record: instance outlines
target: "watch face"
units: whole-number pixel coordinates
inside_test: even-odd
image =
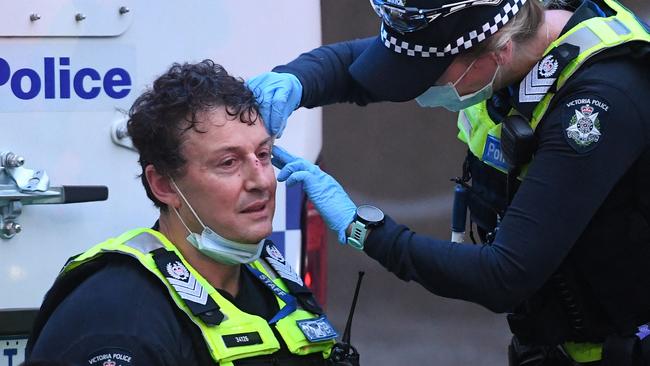
[[[357,207],[357,216],[361,219],[369,223],[375,223],[383,221],[384,217],[384,213],[379,209],[373,206],[367,205],[362,205]]]

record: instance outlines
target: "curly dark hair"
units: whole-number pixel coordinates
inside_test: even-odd
[[[146,166],[153,165],[159,174],[172,176],[183,176],[186,161],[181,152],[182,135],[190,129],[202,133],[198,126],[197,114],[213,108],[224,107],[228,115],[250,125],[255,123],[259,115],[259,106],[252,91],[247,87],[242,79],[233,77],[220,65],[208,59],[194,64],[186,63],[182,64],[174,63],[169,70],[154,81],[153,86],[140,95],[129,110],[128,132],[140,155],[139,160],[142,170],[140,177],[148,196],[156,206],[166,211],[166,205],[154,196],[144,174]]]

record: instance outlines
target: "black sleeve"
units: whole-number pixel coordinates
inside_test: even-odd
[[[296,59],[285,65],[275,67],[273,71],[283,73],[291,73],[297,77],[303,86],[303,93],[300,106],[308,108],[343,102],[355,103],[361,105],[380,101],[365,90],[351,77],[348,68],[354,61],[369,45],[376,37],[360,39],[327,45],[315,49],[307,53],[303,53]]]
[[[417,281],[430,291],[442,296],[467,300],[480,304],[496,312],[509,311],[540,288],[561,263],[615,185],[648,146],[648,120],[636,105],[640,105],[633,93],[648,89],[646,84],[617,87],[602,80],[602,75],[599,80],[589,80],[572,87],[569,94],[562,96],[538,127],[539,148],[517,193],[502,222],[492,245],[457,244],[421,236],[389,219],[383,227],[371,231],[364,251],[402,279]]]
[[[184,324],[179,323],[178,316],[157,280],[132,264],[120,263],[105,268],[85,281],[63,300],[49,318],[34,345],[29,361],[46,360],[64,361],[74,365],[101,365],[110,360],[121,366],[136,365],[169,365],[196,364],[196,353]]]

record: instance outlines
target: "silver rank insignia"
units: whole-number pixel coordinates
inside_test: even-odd
[[[302,332],[309,341],[310,342],[318,342],[326,340],[334,339],[338,336],[337,332],[329,322],[326,316],[323,315],[318,318],[314,319],[298,320],[296,322]]]
[[[208,292],[203,287],[189,271],[180,261],[176,261],[170,262],[166,265],[167,274],[170,276],[166,276],[167,281],[173,286],[179,296],[185,300],[195,302],[202,305],[206,305],[208,298]]]
[[[264,256],[266,260],[282,279],[294,282],[300,286],[304,286],[302,279],[295,273],[290,265],[286,261],[279,250],[274,245],[269,242],[265,245],[266,255]]]

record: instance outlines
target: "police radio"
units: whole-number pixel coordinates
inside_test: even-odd
[[[534,136],[534,132],[528,120],[519,115],[511,115],[504,120],[501,132],[501,146],[504,158],[509,166],[506,189],[508,204],[512,201],[515,191],[516,179],[520,172],[522,166],[528,163],[531,159],[537,147],[537,143]]]
[[[331,365],[336,366],[359,366],[359,361],[360,357],[355,347],[350,344],[351,330],[351,325],[361,283],[365,272],[361,271],[358,274],[358,279],[350,311],[342,339],[333,346],[329,360]]]

